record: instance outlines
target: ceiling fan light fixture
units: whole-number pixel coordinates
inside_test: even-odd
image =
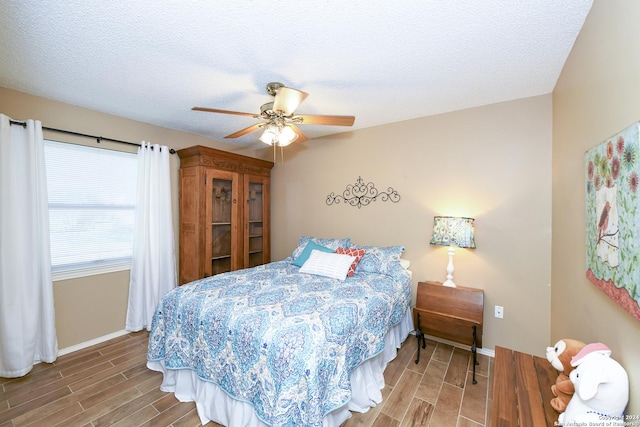
[[[289,126],[284,126],[280,131],[278,141],[278,145],[283,147],[287,146],[296,140],[298,137],[297,133]]]
[[[259,140],[269,145],[277,144],[279,140],[279,133],[278,129],[276,125],[271,124],[266,127],[264,133],[260,136]]]
[[[290,145],[294,141],[298,138],[298,134],[289,126],[286,125],[281,127],[275,124],[269,124],[265,129],[259,140],[269,145],[275,145],[283,147]]]
[[[286,116],[290,116],[306,98],[308,94],[302,91],[286,87],[280,87],[277,92],[274,102],[273,107],[274,112],[280,112]]]

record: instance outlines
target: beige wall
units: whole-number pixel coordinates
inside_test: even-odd
[[[496,344],[542,355],[549,343],[551,212],[551,94],[381,126],[310,141],[285,150],[285,162],[276,164],[272,173],[272,254],[274,259],[282,259],[290,254],[300,236],[336,237],[349,236],[358,244],[390,245],[397,244],[406,245],[405,257],[411,260],[414,284],[421,280],[445,280],[448,249],[429,245],[434,214],[476,217],[476,250],[458,249],[455,258],[454,281],[461,285],[481,288],[485,290],[484,347],[492,350]],[[328,206],[325,201],[330,192],[341,194],[348,184],[354,184],[359,175],[382,191],[392,186],[402,196],[399,203],[377,201],[361,209],[343,204]],[[495,304],[505,306],[504,320],[494,319]]]
[[[285,162],[274,166],[272,186],[273,259],[282,259],[290,253],[300,235],[349,235],[357,243],[382,245],[405,244],[407,258],[411,259],[415,280],[443,280],[446,273],[447,249],[428,246],[433,216],[439,214],[475,216],[478,250],[457,250],[454,279],[459,284],[485,289],[485,348],[492,349],[497,344],[539,354],[549,342],[550,216],[551,96],[547,95],[382,126],[316,140],[285,150]],[[128,286],[128,271],[55,282],[56,324],[61,349],[123,330]],[[0,88],[0,111],[16,119],[37,118],[47,126],[131,141],[145,140],[166,145],[176,149],[199,144],[232,151],[237,149],[222,143]],[[330,192],[341,193],[347,184],[354,184],[359,175],[382,191],[389,187],[396,189],[403,199],[397,204],[379,201],[360,209],[344,205],[326,206],[325,199]],[[177,172],[179,161],[175,156],[172,161],[175,221],[177,225]],[[492,316],[494,304],[505,306],[505,319],[499,321]],[[271,158],[271,151],[258,153],[246,152],[241,153]],[[53,139],[69,139],[59,134],[44,135]],[[94,144],[92,140],[79,139],[71,142]],[[113,148],[126,149],[117,143]]]
[[[625,0],[596,0],[584,26],[566,63],[553,94],[553,206],[551,339],[574,338],[589,342],[603,342],[612,349],[612,356],[625,367],[630,377],[631,395],[627,413],[640,415],[640,364],[637,359],[640,352],[640,323],[587,280],[585,276],[585,228],[584,155],[586,151],[640,119],[640,41],[637,28],[640,15],[640,2]]]
[[[0,113],[7,115],[16,120],[35,119],[42,121],[43,126],[106,137],[133,142],[148,141],[178,149],[196,145],[203,145],[247,155],[256,155],[253,151],[241,150],[227,144],[185,133],[167,129],[29,95],[0,87]],[[129,271],[125,271],[54,282],[54,295],[56,315],[56,325],[59,347],[63,349],[116,332],[124,330],[129,280]],[[178,178],[179,158],[175,155],[171,157],[172,179],[172,192],[174,219],[174,229],[177,245],[178,203]],[[74,137],[54,132],[45,132],[45,138],[96,146],[95,140],[91,139]],[[136,148],[121,144],[108,143],[104,141],[101,146],[124,151],[136,152]]]

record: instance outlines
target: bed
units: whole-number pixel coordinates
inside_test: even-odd
[[[318,239],[304,236],[288,259],[252,268],[216,275],[181,286],[165,295],[156,309],[150,333],[147,367],[163,373],[161,390],[174,393],[179,401],[195,401],[202,424],[212,421],[228,426],[339,426],[352,415],[350,411],[363,412],[383,399],[380,391],[384,386],[383,371],[413,327],[410,311],[411,275],[399,259],[404,248],[400,246],[382,247],[352,245],[349,239]],[[332,263],[339,258],[342,266],[336,276]]]

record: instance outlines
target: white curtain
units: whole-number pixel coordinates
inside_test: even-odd
[[[167,292],[176,287],[177,282],[171,200],[170,179],[170,155],[168,147],[143,143],[138,152],[138,175],[133,260],[131,269],[126,327],[128,331],[150,330],[155,308],[160,300]]]
[[[55,321],[49,238],[48,200],[47,195],[42,127],[40,121],[28,120],[25,126],[10,123],[10,118],[0,114],[0,377],[20,377],[31,371],[33,365],[38,362],[52,362],[57,358],[58,348],[55,327]]]

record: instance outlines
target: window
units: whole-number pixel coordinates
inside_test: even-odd
[[[74,277],[119,269],[115,266],[129,268],[132,254],[135,213],[137,170],[137,155],[129,153],[45,140],[45,159],[48,189],[52,270],[57,279],[60,272],[75,272],[64,277]]]

